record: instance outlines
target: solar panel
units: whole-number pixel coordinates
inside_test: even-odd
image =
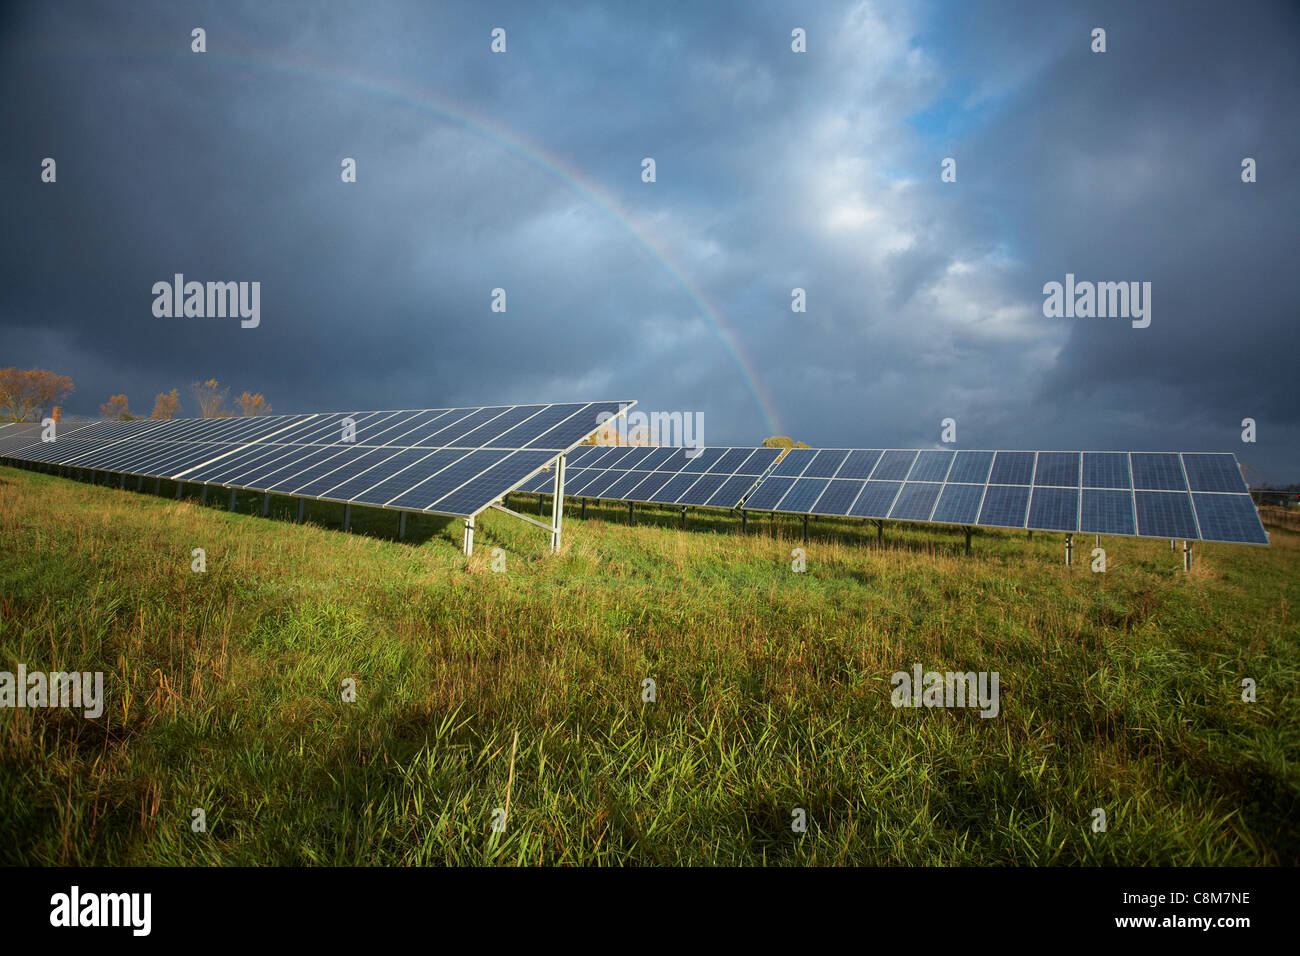
[[[990,451],[959,451],[947,479],[949,482],[983,484],[987,483],[995,454]]]
[[[60,431],[56,442],[40,443],[38,425],[0,430],[3,453],[34,462],[254,490],[264,492],[472,517],[573,448],[608,419],[631,407],[631,402],[600,402],[264,416],[256,418],[99,422]]]
[[[1268,545],[1268,538],[1260,521],[1257,510],[1250,494],[1235,494],[1193,493],[1196,514],[1202,539]]]
[[[1096,534],[1162,537],[1266,544],[1268,540],[1232,453],[1144,453],[1064,451],[826,450],[799,449],[789,453],[742,504],[743,509],[803,515],[838,516]]]
[[[26,461],[471,517],[514,489],[545,494],[554,484],[553,462],[566,453],[566,495],[613,500],[906,521],[1263,544],[1269,542],[1234,455],[1226,453],[829,449],[730,448],[604,447],[578,445],[602,423],[597,416],[617,414],[632,402],[610,402],[266,416],[238,419],[63,423],[54,442],[41,442],[41,426],[31,423],[0,423],[0,455]]]
[[[1248,494],[1248,490],[1234,455],[1228,454],[1182,454],[1183,462],[1188,481],[1193,492],[1216,492]]]
[[[1179,455],[1172,453],[1134,453],[1130,455],[1134,489],[1142,490],[1157,490],[1186,491],[1187,486]]]
[[[1080,530],[1087,533],[1123,535],[1136,535],[1136,530],[1132,491],[1108,489],[1084,488],[1082,494]]]
[[[1128,454],[1109,452],[1083,452],[1083,487],[1107,489],[1129,489],[1133,488]]]
[[[872,476],[877,480],[901,480],[906,478],[918,453],[914,451],[889,450],[884,452]]]
[[[951,451],[943,451],[925,450],[919,452],[908,478],[912,481],[941,482],[945,480],[950,469],[955,453]]]
[[[1079,517],[1078,513],[1080,494],[1078,488],[1044,487],[1036,486],[1033,491],[1026,527],[1032,529],[1073,532],[1079,530]]]
[[[1027,486],[990,484],[987,489],[977,523],[981,525],[1012,528],[1024,528],[1030,490]]]
[[[969,525],[974,524],[978,517],[985,490],[984,484],[958,484],[948,483],[944,487],[931,518],[933,522]]]
[[[569,496],[605,500],[734,509],[781,454],[781,449],[745,447],[705,447],[691,450],[678,447],[586,447],[577,448],[568,458],[565,494]],[[545,494],[551,490],[549,474],[543,472],[521,486],[520,491]],[[798,474],[819,454],[813,450],[791,450],[804,452],[785,468]]]
[[[1138,533],[1142,535],[1170,538],[1198,538],[1190,495],[1184,492],[1136,491],[1135,498]]]
[[[873,480],[864,483],[862,490],[849,511],[850,515],[859,517],[886,518],[902,486],[902,482]]]

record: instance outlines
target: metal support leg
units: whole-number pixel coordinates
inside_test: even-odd
[[[741,524],[740,525],[740,530],[742,534],[745,533],[746,527],[746,512],[742,509],[740,513]]]
[[[556,462],[553,492],[551,553],[558,553],[561,547],[562,539],[563,509],[563,503],[566,472],[566,458],[562,455]]]
[[[207,505],[209,489],[206,483],[202,485],[201,496],[201,504],[205,506]]]
[[[351,504],[347,503],[345,507],[343,531],[349,531],[351,522]]]
[[[1073,535],[1068,532],[1065,536],[1065,562],[1067,566],[1072,566],[1073,546]]]
[[[404,539],[406,531],[406,520],[407,512],[401,511],[399,514],[399,527],[398,532],[399,540]]]
[[[264,493],[263,497],[261,513],[264,517],[268,515],[269,511],[269,493]]]
[[[877,529],[877,536],[878,542],[883,542],[883,521],[877,519],[875,522]],[[968,533],[968,542],[969,540],[969,531]]]
[[[469,517],[464,520],[463,553],[468,557],[472,556],[473,550],[473,541],[475,521],[474,517]]]
[[[687,520],[687,509],[684,505],[681,509],[680,519],[681,521],[681,528],[684,529],[686,528]]]
[[[539,517],[544,515],[544,504],[545,496],[539,493],[538,498],[538,513]]]
[[[175,499],[179,500],[182,495],[183,486],[183,482],[177,481],[176,484]]]
[[[1185,572],[1190,572],[1192,568],[1192,545],[1190,541],[1186,540],[1183,543],[1184,567]]]
[[[138,476],[136,492],[142,491],[143,487],[144,475]]]
[[[236,505],[236,489],[232,487],[230,491],[229,506],[229,510],[234,512]]]
[[[808,532],[809,516],[804,514],[803,519],[803,542],[806,546],[808,542]]]
[[[971,550],[971,544],[972,530],[969,526],[964,528],[965,538],[965,554],[970,556]]]
[[[303,522],[304,514],[305,499],[300,498],[298,503],[297,520],[298,524]]]
[[[155,494],[160,494],[161,490],[161,477],[155,478]]]
[[[126,477],[125,473],[121,473],[120,476],[119,486],[123,491],[125,488],[125,477]]]
[[[583,498],[581,502],[581,517],[585,520],[587,516],[587,499]]]
[[[1171,552],[1176,551],[1176,543],[1175,539],[1170,539],[1170,548]]]
[[[628,504],[628,513],[629,517],[628,522],[630,526],[634,525],[634,503],[629,501]]]

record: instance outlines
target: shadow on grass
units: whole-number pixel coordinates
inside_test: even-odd
[[[846,520],[812,517],[809,522],[808,541],[921,554],[964,555],[966,538],[958,526],[911,527],[901,536],[890,534],[891,527],[887,522],[883,535],[877,531],[875,519]],[[772,516],[764,512],[749,512],[742,533],[739,512],[711,509],[687,508],[684,526],[681,507],[635,504],[632,521],[636,526],[704,533],[758,536],[790,542],[803,542],[802,520],[795,516]],[[614,524],[629,525],[628,505],[589,501],[586,510],[587,520],[599,520]],[[565,520],[582,520],[581,496],[566,500]],[[516,501],[514,509],[526,514],[536,514],[536,502]],[[982,534],[978,529],[972,537],[973,552]],[[542,511],[549,516],[550,504],[547,496]]]

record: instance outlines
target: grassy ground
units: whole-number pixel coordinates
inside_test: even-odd
[[[257,517],[259,498],[172,501],[165,482],[162,498],[0,467],[0,670],[104,670],[109,706],[98,721],[60,710],[0,710],[0,863],[83,864],[680,864],[1292,864],[1300,862],[1300,636],[1294,614],[1300,534],[1275,529],[1270,549],[1199,545],[1191,575],[1165,542],[1106,539],[1108,571],[1090,572],[1088,537],[1065,568],[1061,535],[977,533],[969,558],[958,530],[887,525],[882,544],[869,523],[815,521],[804,574],[791,571],[791,549],[801,545],[796,521],[752,521],[744,537],[729,514],[697,514],[682,532],[676,512],[639,510],[636,528],[616,506],[571,511],[562,555],[546,555],[546,534],[498,513],[482,519],[474,559],[459,554],[459,524],[419,517],[399,543],[395,514],[357,509],[351,534],[341,533],[342,506],[308,504],[308,525],[291,523],[292,501],[274,498],[271,519]],[[999,671],[1001,713],[892,708],[890,674],[919,662],[928,670]],[[1257,681],[1258,701],[1241,701],[1241,678]],[[190,571],[194,547],[206,549],[207,573]],[[204,808],[208,832],[192,832],[191,809]],[[491,572],[494,547],[505,549],[506,573]],[[794,809],[806,810],[807,832],[791,832]],[[1092,832],[1093,808],[1106,810],[1107,831]],[[505,833],[490,831],[510,792]],[[356,680],[356,703],[340,699],[345,678]],[[644,679],[656,681],[657,702],[642,703]]]

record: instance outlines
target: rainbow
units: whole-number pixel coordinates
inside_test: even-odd
[[[656,238],[635,222],[629,213],[611,194],[587,178],[571,164],[489,118],[476,115],[442,101],[426,91],[402,85],[390,79],[379,79],[333,64],[322,64],[298,57],[250,55],[234,56],[211,51],[203,54],[205,62],[262,69],[306,77],[340,85],[434,117],[487,140],[546,173],[612,217],[672,278],[707,322],[735,364],[770,434],[783,434],[773,401],[734,331],[718,309]],[[77,51],[116,58],[130,54],[172,60],[196,56],[185,50],[97,49]],[[46,54],[70,52],[65,50],[45,50]]]

